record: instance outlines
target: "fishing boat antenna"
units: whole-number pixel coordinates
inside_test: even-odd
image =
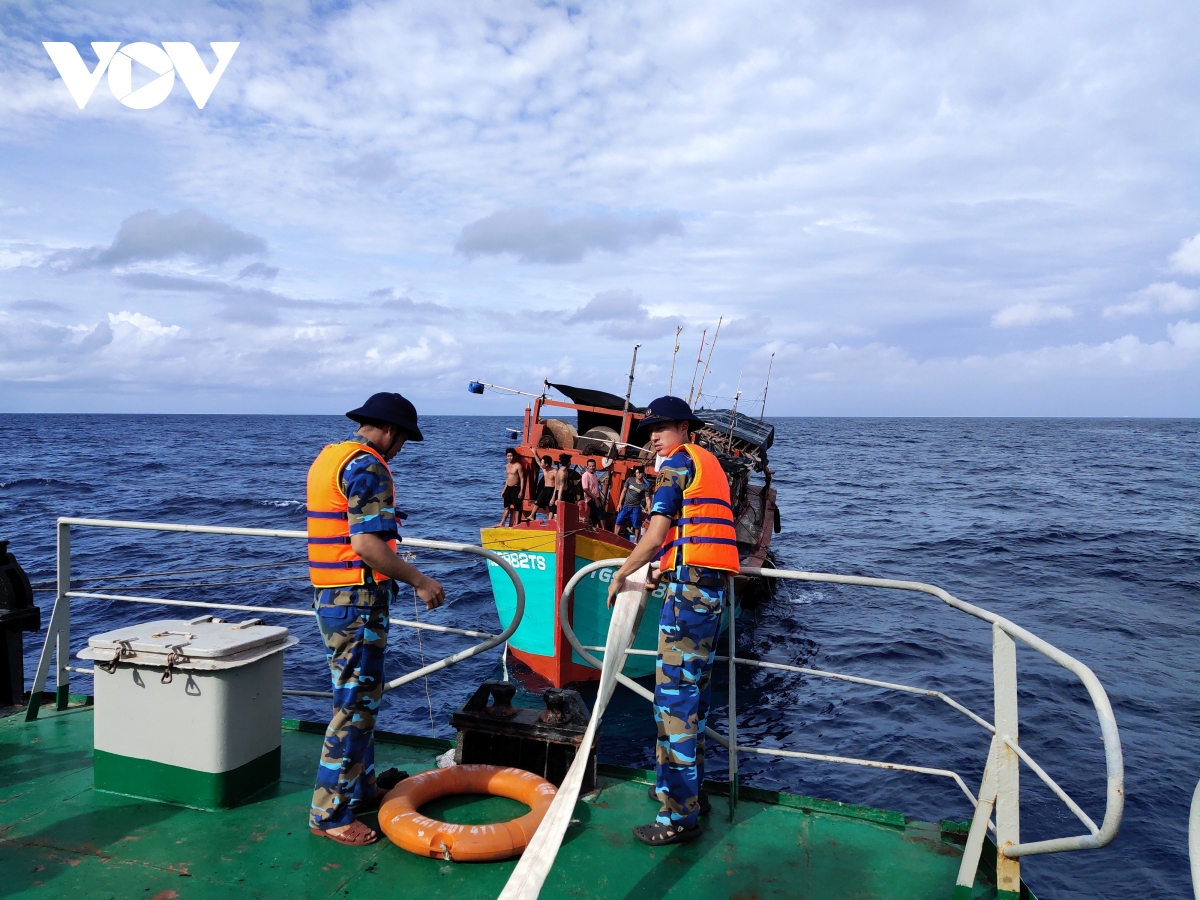
[[[762,403],[762,409],[760,413],[760,422],[762,422],[765,415],[765,407],[767,399],[767,395],[769,388],[769,381],[772,369],[775,352],[772,352],[769,363],[768,371],[764,388]]]
[[[733,401],[732,414],[730,418],[730,425],[728,435],[728,446],[732,447],[733,435],[737,421],[737,410],[741,394],[740,385],[743,373],[739,372],[739,378]]]
[[[638,342],[633,349],[633,356],[628,380],[628,384],[623,411],[628,413],[630,409],[630,401],[635,373],[637,352],[641,345]]]
[[[705,379],[709,370],[713,350],[718,339],[723,319],[723,315],[719,319],[713,342],[710,344],[708,356],[706,360],[704,369],[696,395],[696,401],[699,405]]]
[[[692,403],[695,387],[696,377],[703,355],[704,345],[705,347],[707,329],[702,330],[702,340],[693,372],[693,376],[689,393],[688,401],[689,407]]]
[[[679,337],[683,329],[683,325],[679,325],[676,330],[675,340],[669,384],[668,395],[673,396],[673,378],[677,355],[680,348]]]

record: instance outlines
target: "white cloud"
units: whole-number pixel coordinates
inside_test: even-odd
[[[1175,282],[1153,283],[1132,295],[1129,302],[1105,307],[1104,312],[1105,317],[1113,318],[1154,313],[1175,314],[1188,311],[1195,307],[1200,299],[1200,290],[1186,288]]]
[[[172,336],[180,332],[180,325],[164,325],[155,319],[137,312],[122,311],[116,314],[110,313],[108,317],[108,325],[126,334],[133,333],[139,336],[160,337]]]
[[[1157,338],[1114,338],[1088,310],[1138,305],[1178,320],[1194,310],[1187,278],[1196,239],[1175,253],[1176,294],[1127,295],[1156,278],[1153,261],[1196,225],[1199,176],[1189,122],[1200,116],[1200,22],[1183,3],[1145,12],[1110,0],[1080,6],[871,4],[869,15],[843,6],[788,3],[596,4],[413,0],[294,6],[285,17],[266,5],[197,2],[127,11],[122,5],[0,4],[0,297],[59,306],[7,310],[0,340],[4,403],[36,405],[20,378],[96,386],[98,407],[157,392],[203,404],[213,384],[260,399],[265,384],[293,410],[317,410],[334,392],[364,387],[354,354],[413,361],[398,377],[452,409],[462,393],[454,360],[467,360],[471,376],[534,386],[546,375],[620,391],[631,342],[644,339],[645,385],[669,367],[674,322],[693,351],[701,329],[727,317],[709,380],[728,395],[768,341],[832,347],[792,393],[772,390],[777,411],[804,411],[812,384],[856,411],[883,394],[868,377],[846,379],[838,359],[874,360],[879,376],[982,414],[1000,408],[947,361],[948,382],[903,379],[931,347],[954,347],[958,359],[1004,360],[1038,369],[1046,323],[1065,347],[1126,347],[1138,359],[1127,368],[1082,367],[1085,351],[1059,352],[1060,372],[1086,371],[1108,390],[1120,370],[1147,396],[1180,396],[1196,370],[1180,369],[1160,384],[1146,379]],[[203,112],[180,90],[156,110],[128,111],[101,86],[84,112],[74,106],[34,34],[194,34],[237,33],[245,42]],[[636,299],[624,318],[565,321],[617,285]],[[63,247],[106,265],[62,273],[34,268]],[[160,336],[107,318],[109,310],[133,310],[175,333]],[[121,221],[155,208],[164,212],[122,237]],[[1186,360],[1187,323],[1162,353]],[[178,210],[205,210],[190,232]],[[388,302],[369,293],[396,284]],[[252,262],[269,245],[270,265]]]
[[[1200,233],[1193,237],[1182,242],[1178,250],[1170,257],[1171,270],[1187,274],[1200,274]]]
[[[992,315],[991,322],[992,327],[1004,328],[1021,327],[1055,321],[1063,321],[1073,319],[1074,313],[1070,308],[1062,305],[1048,305],[1035,302],[1024,302],[1005,307]]]
[[[917,358],[898,347],[878,342],[860,346],[833,343],[824,346],[778,345],[771,393],[805,398],[806,412],[819,414],[835,411],[872,415],[964,415],[985,402],[993,415],[1161,415],[1172,407],[1192,416],[1200,413],[1200,324],[1182,320],[1167,328],[1167,339],[1146,341],[1133,333],[1096,343],[1069,343],[999,353]]]
[[[1185,320],[1181,320],[1167,327],[1168,333],[1173,343],[1181,349],[1193,351],[1200,351],[1200,322],[1194,323]]]

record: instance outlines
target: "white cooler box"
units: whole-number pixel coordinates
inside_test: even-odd
[[[257,619],[235,624],[207,616],[189,621],[168,619],[122,628],[92,637],[79,658],[94,660],[95,732],[95,789],[201,809],[229,808],[279,779],[284,649],[297,643],[285,627],[267,626]]]

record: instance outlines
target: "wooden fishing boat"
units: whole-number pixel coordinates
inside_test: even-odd
[[[510,654],[554,687],[598,678],[599,673],[573,653],[560,624],[559,601],[564,587],[578,569],[594,561],[627,557],[635,545],[613,531],[626,483],[641,466],[651,481],[655,474],[655,456],[636,438],[643,411],[624,398],[601,391],[545,382],[541,394],[524,394],[531,398],[515,451],[526,475],[522,508],[524,517],[533,516],[539,457],[546,455],[581,469],[593,459],[603,480],[603,522],[589,525],[588,507],[576,485],[569,484],[553,518],[481,529],[481,546],[504,555],[519,572],[526,595],[526,610],[520,626],[509,641]],[[758,567],[768,565],[771,537],[781,526],[766,455],[775,435],[773,425],[728,410],[699,410],[696,414],[707,423],[695,439],[719,456],[730,482],[742,565]],[[603,570],[586,578],[573,593],[570,624],[585,646],[603,645],[610,617],[606,602],[610,571]],[[512,581],[492,562],[488,569],[499,616],[506,626],[516,606]],[[657,645],[657,619],[666,588],[660,587],[647,608],[633,645],[637,649],[654,650]],[[738,578],[733,614],[740,614],[743,602],[752,602],[767,589],[761,579]],[[653,657],[631,655],[623,672],[633,678],[653,674]],[[471,390],[480,394],[485,386],[521,394],[526,393],[473,381]],[[568,398],[564,401],[546,396],[551,388]],[[574,413],[575,424],[560,416]]]

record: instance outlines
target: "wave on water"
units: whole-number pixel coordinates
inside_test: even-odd
[[[87,483],[76,483],[66,482],[58,479],[42,477],[27,477],[15,479],[11,481],[0,481],[0,491],[12,490],[10,491],[41,492],[47,489],[65,492],[90,494],[95,492],[95,488]]]

